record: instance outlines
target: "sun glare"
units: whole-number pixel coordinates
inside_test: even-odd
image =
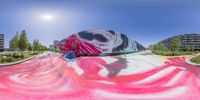
[[[48,14],[44,14],[40,17],[45,21],[52,21],[54,17],[52,16],[54,15]]]

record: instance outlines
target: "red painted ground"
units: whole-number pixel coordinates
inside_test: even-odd
[[[155,67],[151,69],[136,73],[125,75],[119,75],[120,71],[125,70],[129,70],[128,67],[141,68],[138,66],[133,65],[135,64],[130,65],[129,62],[132,61],[125,58],[117,57],[110,57],[110,59],[115,59],[115,61],[109,63],[101,57],[81,57],[77,59],[78,60],[73,62],[81,69],[82,73],[78,73],[76,67],[70,64],[61,57],[52,54],[47,56],[36,58],[24,63],[12,66],[0,67],[0,100],[36,100],[34,99],[43,100],[64,100],[68,99],[81,100],[79,99],[86,100],[139,100],[173,100],[177,99],[186,100],[198,100],[200,97],[200,74],[197,74],[200,72],[200,68],[186,64],[184,61],[185,57],[178,57],[170,58],[164,62],[164,64]],[[100,74],[100,70],[106,69],[108,73]]]

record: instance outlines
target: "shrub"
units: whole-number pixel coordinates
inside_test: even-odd
[[[20,55],[20,58],[24,58],[24,54],[22,52]]]
[[[154,50],[151,52],[159,55],[168,56],[175,56],[186,55],[190,55],[194,53],[192,52],[179,52],[165,51]]]
[[[13,57],[7,57],[6,59],[7,63],[8,61],[9,63],[14,61]]]
[[[20,58],[19,53],[15,53],[11,56],[14,58],[19,58],[19,56]]]
[[[41,52],[16,52],[14,53],[0,54],[0,63],[9,63],[22,60],[25,58],[32,56],[30,55],[35,55]],[[6,57],[3,57],[4,56]]]
[[[3,63],[6,61],[3,57],[1,60],[2,64]]]
[[[196,56],[198,57],[195,57],[189,60],[194,63],[200,64],[200,56]]]

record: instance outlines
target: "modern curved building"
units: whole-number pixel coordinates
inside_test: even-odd
[[[3,52],[4,50],[4,34],[0,34],[0,52]]]
[[[82,31],[75,34],[73,34],[67,38],[62,40],[63,41],[55,41],[54,44],[57,47],[65,54],[72,52],[74,52],[76,56],[80,56],[97,55],[110,55],[128,53],[135,52],[145,50],[145,48],[137,42],[129,38],[124,34],[110,30],[85,30],[87,31]]]
[[[176,37],[180,39],[179,48],[180,50],[184,50],[188,45],[191,49],[196,50],[200,50],[200,34],[183,34],[185,35],[180,35],[171,37],[166,39],[162,41],[161,42],[168,48],[172,47],[171,46],[171,42],[172,38]]]

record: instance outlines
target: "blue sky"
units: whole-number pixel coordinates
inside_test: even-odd
[[[35,38],[41,40],[39,41],[48,46],[55,40],[60,40],[70,35],[70,34],[89,29],[109,29],[120,32],[126,34],[131,38],[137,41],[145,46],[155,43],[165,38],[175,35],[189,33],[200,33],[200,1],[196,0],[0,0],[0,33],[3,33],[5,36],[5,46],[8,47],[8,43],[10,39],[14,36],[17,31],[20,32],[25,29],[27,31],[30,42]],[[45,20],[41,18],[45,15],[49,15],[53,16],[52,20]]]

